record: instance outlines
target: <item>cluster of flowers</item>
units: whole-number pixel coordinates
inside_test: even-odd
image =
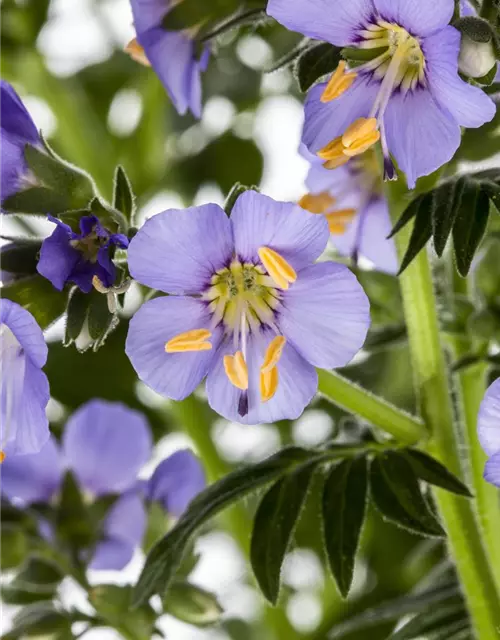
[[[347,49],[361,64],[341,62],[329,80],[312,87],[306,100],[302,153],[312,162],[307,182],[309,192],[298,204],[277,202],[252,190],[239,195],[229,216],[216,204],[162,212],[148,220],[132,239],[108,231],[95,216],[83,216],[78,234],[57,218],[55,231],[43,243],[37,270],[60,290],[70,281],[87,293],[97,282],[102,289],[113,286],[116,274],[112,258],[116,247],[128,248],[129,272],[138,282],[168,295],[147,300],[131,320],[125,350],[140,378],[158,393],[176,400],[184,399],[207,377],[208,403],[224,418],[250,424],[297,418],[317,391],[316,366],[330,369],[346,365],[363,345],[370,323],[368,298],[347,266],[318,260],[331,236],[340,253],[353,258],[363,255],[388,274],[397,271],[395,248],[386,238],[391,224],[382,188],[383,179],[395,179],[394,159],[412,188],[419,177],[431,173],[452,158],[460,143],[461,127],[478,127],[493,118],[496,105],[483,91],[459,77],[460,33],[450,24],[455,6],[453,0],[377,0],[269,0],[267,12],[288,28]],[[42,369],[48,353],[41,332],[29,312],[10,302],[2,302],[0,344],[2,358],[11,372],[2,388],[2,449],[17,454],[38,452],[50,436],[44,410],[50,394]],[[210,48],[195,45],[196,29],[169,32],[163,25],[173,5],[162,0],[131,0],[137,36],[127,49],[136,59],[153,66],[181,114],[189,108],[198,117],[202,108],[200,74],[209,62]],[[2,83],[2,197],[17,192],[33,180],[24,157],[25,144],[41,146],[41,139],[19,97],[7,83]],[[384,174],[379,170],[374,148],[379,142],[384,158]]]

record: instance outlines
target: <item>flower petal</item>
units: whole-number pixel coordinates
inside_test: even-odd
[[[10,84],[4,80],[0,80],[0,121],[2,141],[5,135],[13,142],[18,142],[23,148],[26,143],[36,144],[40,141],[40,137],[37,129],[29,113],[18,95]]]
[[[389,149],[394,156],[400,168],[406,175],[409,188],[414,188],[417,178],[432,173],[452,158],[459,146],[461,137],[460,127],[450,113],[438,104],[429,90],[420,89],[406,94],[394,93],[390,99],[384,119]]]
[[[199,460],[191,451],[186,449],[174,453],[158,465],[148,483],[147,491],[149,500],[161,502],[166,511],[176,517],[180,516],[194,497],[205,488],[206,482],[203,468]]]
[[[454,0],[420,0],[373,0],[375,7],[383,19],[389,22],[393,22],[404,28],[417,36],[423,36],[431,33],[448,25],[453,15],[454,9]]]
[[[128,254],[129,265],[132,276],[141,283],[153,288],[172,294],[198,293],[206,287],[215,271],[221,269],[231,258],[233,251],[233,242],[230,222],[222,209],[214,203],[181,210],[169,210],[149,218],[130,243]]]
[[[458,76],[458,59],[460,48],[460,32],[453,27],[449,26],[432,36],[425,39],[422,44],[427,64],[426,74],[432,94],[442,107],[448,110],[461,126],[473,128],[479,127],[485,123],[491,121],[496,112],[495,103],[479,88],[465,82]]]
[[[291,344],[286,343],[278,365],[279,383],[274,397],[265,403],[261,401],[259,387],[260,367],[264,360],[265,349],[274,336],[272,332],[266,331],[259,334],[250,334],[247,344],[247,363],[249,375],[248,404],[248,413],[243,417],[237,412],[242,392],[231,384],[224,370],[223,355],[235,353],[232,340],[227,340],[222,344],[215,364],[207,379],[207,393],[210,406],[223,417],[229,420],[245,424],[271,423],[284,419],[297,419],[314,396],[317,389],[317,374],[314,368],[298,354]]]
[[[342,0],[269,0],[267,7],[267,13],[290,30],[299,32],[308,37],[326,41],[339,46],[345,46],[356,41],[356,32],[368,22],[373,13],[373,8],[371,0],[350,0],[346,2]]]
[[[319,257],[325,248],[329,237],[328,225],[323,217],[311,214],[293,203],[277,202],[270,198],[254,191],[250,190],[240,195],[233,208],[231,218],[233,229],[236,253],[243,261],[259,262],[258,251],[259,247],[265,246],[274,250],[287,260],[295,270],[299,270]]]
[[[500,488],[500,451],[499,451],[488,459],[485,465],[484,475],[484,479],[488,482]]]
[[[134,25],[137,33],[141,33],[156,26],[160,25],[169,10],[170,2],[165,2],[165,0],[130,0],[134,21]]]
[[[500,451],[500,379],[496,379],[489,387],[486,392],[480,407],[477,426],[479,441],[486,454],[490,456]]]
[[[56,222],[56,227],[51,235],[43,241],[40,253],[40,258],[37,267],[37,271],[51,282],[55,288],[61,292],[82,256],[82,254],[70,245],[71,233],[71,228],[67,225],[54,219],[52,220]]]
[[[306,360],[315,366],[326,368],[334,368],[346,365],[362,347],[370,324],[370,312],[368,299],[353,273],[346,266],[330,262],[326,262],[310,266],[299,273],[298,279],[291,288],[283,293],[282,304],[277,323],[284,336]]]
[[[124,540],[112,538],[108,538],[99,542],[96,546],[91,560],[88,566],[88,569],[100,571],[119,571],[125,568],[132,559],[136,546]]]
[[[43,332],[30,312],[16,303],[6,299],[2,299],[0,305],[0,325],[5,324],[12,332],[28,357],[30,358],[37,367],[41,367],[45,365],[47,359],[48,349],[44,339]],[[2,340],[0,337],[0,353],[2,348]]]
[[[186,297],[159,297],[158,298],[148,301],[139,309],[130,322],[126,345],[126,352],[141,380],[155,391],[169,398],[180,400],[191,394],[207,374],[212,364],[220,340],[221,328],[215,329],[210,340],[213,346],[209,351],[165,353],[165,344],[176,335],[195,329],[209,328],[211,317],[204,302]]]
[[[335,138],[343,134],[349,125],[359,118],[368,117],[381,84],[367,76],[359,76],[347,91],[338,98],[328,103],[321,102],[320,98],[326,85],[322,83],[313,87],[309,92],[305,104],[305,121],[302,136],[302,140],[311,152],[316,153]]]
[[[52,436],[45,444],[38,453],[20,456],[10,455],[8,447],[6,457],[1,467],[1,494],[10,500],[17,499],[28,505],[37,502],[48,502],[59,488],[63,477],[63,466],[61,454]]]
[[[144,416],[120,403],[113,403],[96,399],[86,403],[74,412],[68,421],[63,436],[63,449],[67,463],[85,489],[96,495],[120,492],[130,487],[135,482],[139,469],[149,460],[152,444],[150,431]]]

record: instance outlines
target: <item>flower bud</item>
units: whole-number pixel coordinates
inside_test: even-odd
[[[461,45],[458,63],[460,72],[472,78],[481,78],[487,75],[492,69],[496,63],[496,55],[494,45],[494,37],[489,23],[480,18],[470,16],[459,20],[454,25],[461,33]]]

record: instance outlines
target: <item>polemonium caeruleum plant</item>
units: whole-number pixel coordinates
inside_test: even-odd
[[[500,560],[496,406],[500,320],[498,110],[499,9],[497,1],[416,3],[411,0],[299,0],[184,0],[180,2],[132,2],[128,16],[97,4],[84,14],[95,18],[95,37],[89,38],[75,2],[70,16],[85,41],[85,59],[60,30],[69,23],[42,3],[2,3],[2,227],[0,234],[2,405],[2,601],[17,607],[6,637],[72,637],[109,627],[126,640],[147,640],[163,633],[168,637],[215,632],[231,638],[318,639],[327,637],[496,638],[500,627]],[[219,531],[229,534],[246,564],[226,572],[235,554]],[[201,74],[207,108],[199,122],[177,116],[188,111],[201,115]],[[317,618],[305,616],[304,599],[317,601]],[[55,56],[47,34],[65,45],[65,56]],[[135,36],[127,51],[154,71],[136,65],[122,47]],[[262,603],[251,613],[239,601]],[[329,570],[337,587],[319,578]],[[330,263],[332,244],[342,264]],[[68,584],[81,586],[78,603]]]

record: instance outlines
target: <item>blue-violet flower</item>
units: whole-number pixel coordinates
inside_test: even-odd
[[[485,480],[499,487],[500,487],[500,379],[496,379],[488,388],[480,407],[478,418],[478,435],[480,443],[488,458],[485,468],[484,475]]]

